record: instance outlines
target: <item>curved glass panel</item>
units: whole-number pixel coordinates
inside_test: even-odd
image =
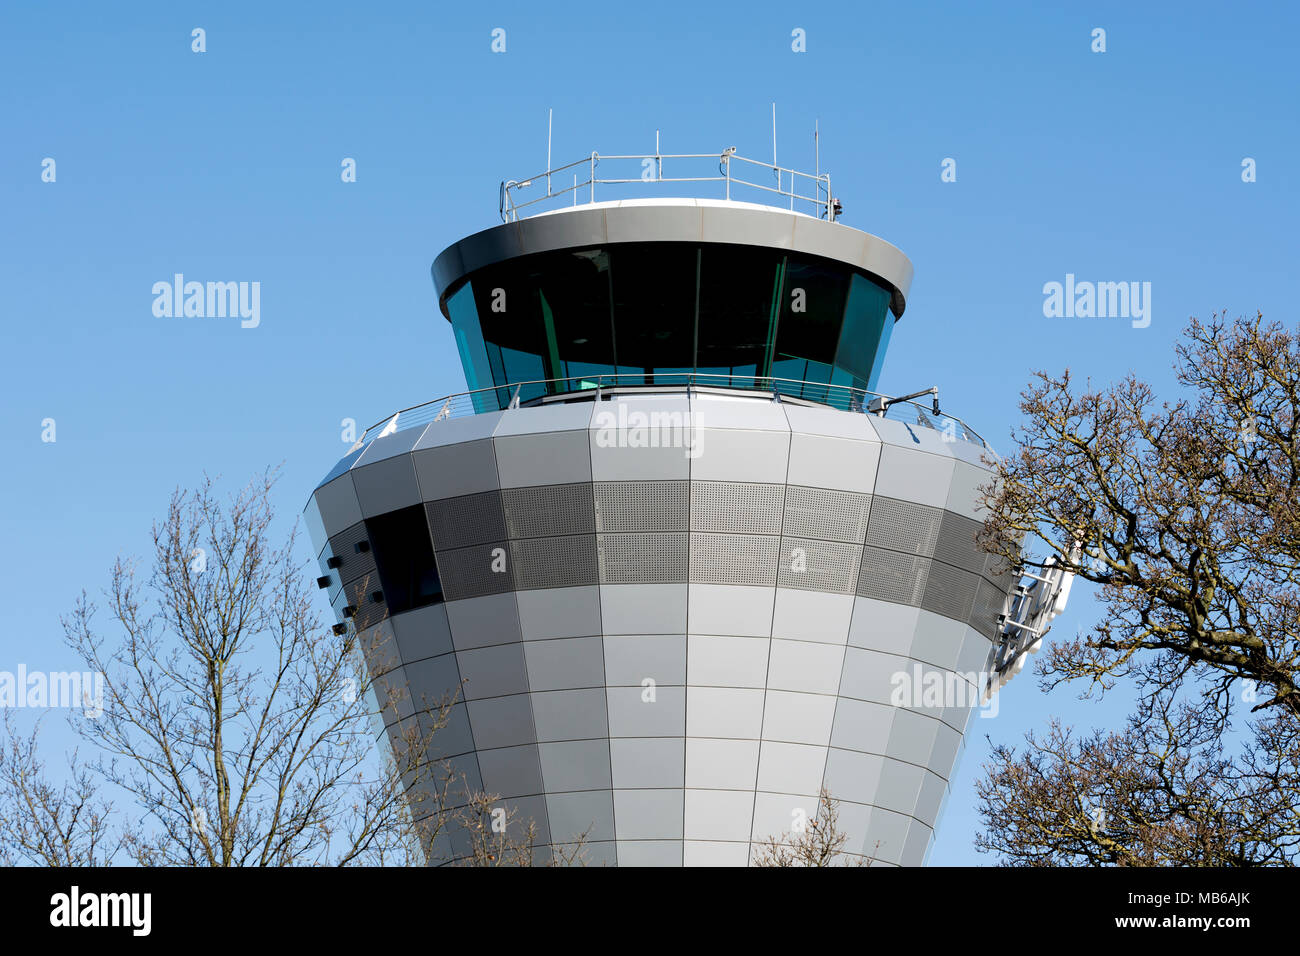
[[[795,380],[777,385],[780,391],[818,401],[833,401],[837,385],[871,388],[877,379],[892,324],[889,290],[840,262],[760,247],[705,243],[649,242],[550,252],[513,259],[477,270],[446,301],[469,388],[501,387],[476,399],[475,409],[506,407],[517,392],[521,403],[552,393],[595,387],[599,382],[623,384],[681,384],[691,372],[733,377],[733,385],[771,388],[770,377]]]

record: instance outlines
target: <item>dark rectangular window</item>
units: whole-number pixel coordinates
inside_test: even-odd
[[[386,605],[391,615],[443,601],[442,588],[436,566],[430,534],[423,506],[417,505],[366,519],[365,524]]]

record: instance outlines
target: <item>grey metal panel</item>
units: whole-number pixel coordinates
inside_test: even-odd
[[[897,552],[868,546],[864,549],[857,591],[858,596],[898,603],[919,606],[923,596],[931,562],[929,558],[915,557]]]
[[[513,798],[544,793],[537,744],[527,744],[519,746],[478,751],[478,759],[484,792],[503,798]]]
[[[635,634],[684,634],[686,630],[688,603],[688,586],[684,584],[621,584],[600,586],[601,615],[604,633],[608,635]]]
[[[885,758],[877,754],[869,754],[831,746],[826,759],[824,784],[836,799],[857,803],[872,803],[877,790]]]
[[[329,542],[332,554],[337,557],[341,563],[338,568],[327,570],[339,583],[350,583],[369,576],[376,590],[380,587],[373,552],[367,551],[357,552],[356,544],[369,541],[365,524],[360,522],[331,536]]]
[[[979,579],[975,574],[957,569],[938,561],[931,562],[922,600],[922,607],[926,609],[964,623],[970,619]]]
[[[687,690],[686,733],[687,737],[706,737],[756,740],[762,736],[765,691],[759,688],[735,688],[690,686]]]
[[[681,789],[615,789],[614,796],[616,829],[619,840],[642,839],[658,840],[682,838],[683,818],[683,795]]]
[[[875,487],[875,494],[919,503],[942,509],[947,503],[954,461],[950,457],[916,451],[887,443],[882,449]],[[934,433],[929,429],[915,425],[913,433],[928,440]],[[896,424],[882,420],[881,424]]]
[[[657,686],[650,687],[608,687],[608,733],[609,737],[684,737],[685,731],[686,690],[680,686]],[[616,785],[623,786],[617,780]]]
[[[507,549],[510,542],[496,541],[463,548],[436,551],[436,559],[439,575],[446,600],[452,602],[511,591],[515,586],[515,563]],[[501,566],[501,552],[505,555],[504,570],[493,570]]]
[[[413,448],[415,458],[420,459],[420,451],[446,445],[469,443],[490,438],[496,429],[504,415],[503,411],[491,411],[463,417],[447,418],[430,424]]]
[[[919,606],[906,606],[886,601],[857,597],[855,601],[848,639],[849,645],[905,656],[909,651],[920,611]]]
[[[779,691],[768,689],[764,707],[762,736],[764,740],[769,740],[825,746],[830,743],[837,700],[834,696]]]
[[[791,537],[783,537],[781,541],[780,561],[778,583],[780,587],[828,592],[840,594],[852,594],[856,591],[862,548],[858,545]]]
[[[453,650],[450,626],[448,622],[446,604],[438,603],[396,614],[389,618],[402,659],[410,663]]]
[[[788,535],[859,544],[864,542],[871,506],[871,495],[853,492],[801,486],[792,484],[786,488],[784,510],[784,533]]]
[[[962,644],[966,638],[967,627],[964,621],[952,620],[926,609],[919,614],[915,636],[909,652],[911,657],[948,671],[956,670]]]
[[[717,403],[717,409],[701,408],[703,401],[693,402],[692,413],[697,424],[693,434],[697,456],[691,463],[691,481],[724,481],[752,483],[783,484],[786,480],[789,443],[789,431],[704,427],[699,422],[710,422],[724,415],[733,417],[754,409],[746,409],[746,402]]]
[[[845,650],[843,645],[774,639],[771,642],[766,682],[769,689],[822,694],[835,696],[839,689]]]
[[[946,509],[962,516],[982,522],[984,518],[984,510],[981,503],[981,486],[991,483],[994,474],[985,468],[955,460],[948,500],[945,505]]]
[[[608,790],[584,792],[551,793],[546,796],[549,823],[553,842],[583,842],[584,848],[589,842],[598,845],[602,841],[613,840],[614,826],[612,793]],[[589,854],[583,854],[585,863]]]
[[[980,572],[982,576],[998,590],[1005,594],[1018,584],[1018,575],[1014,574],[1012,564],[1000,555],[990,553],[985,555],[985,560]]]
[[[933,835],[932,829],[916,821],[909,824],[908,833],[904,843],[904,848],[899,864],[906,867],[918,867],[923,865],[930,840]]]
[[[606,634],[604,638],[605,676],[608,687],[627,686],[639,688],[646,679],[652,679],[658,686],[684,684],[687,676],[687,639],[684,634],[626,635]]]
[[[788,481],[792,484],[868,493],[873,490],[881,448],[879,442],[853,440],[792,432],[791,440]]]
[[[618,241],[617,237],[644,237],[648,228],[659,241],[718,242],[784,249],[832,259],[866,272],[886,284],[892,291],[891,307],[895,315],[902,315],[913,274],[912,264],[898,248],[879,238],[839,223],[762,205],[725,200],[681,199],[666,198],[652,202],[598,202],[559,210],[486,229],[458,241],[437,256],[430,270],[442,300],[455,282],[478,269],[517,256],[559,249],[587,247]]]
[[[591,453],[593,476],[596,481],[625,482],[688,479],[693,443],[689,402],[682,396],[618,395],[599,403],[591,421]]]
[[[594,585],[598,583],[595,536],[590,534],[514,540],[510,544],[514,568],[515,586],[520,590]]]
[[[761,747],[757,789],[762,791],[792,794],[817,794],[823,781],[827,758],[827,746],[785,743],[765,740]]]
[[[979,633],[990,640],[996,639],[998,631],[997,621],[1005,605],[1005,595],[986,580],[981,579],[978,584],[969,622]]]
[[[982,528],[981,523],[945,510],[939,535],[932,555],[937,559],[958,568],[978,574],[983,570],[987,556],[977,545],[976,537]]]
[[[772,637],[842,645],[847,641],[856,598],[850,594],[837,594],[788,588],[777,588],[772,630]]]
[[[777,535],[781,533],[782,511],[785,489],[783,485],[739,482],[692,481],[690,493],[690,527],[692,531]]]
[[[887,704],[859,700],[841,696],[838,702],[830,746],[867,753],[885,754],[893,721],[897,708]],[[852,651],[850,647],[846,652],[846,671]]]
[[[675,840],[625,840],[617,842],[617,856],[619,865],[626,867],[677,867],[683,865],[683,842]]]
[[[692,686],[707,686],[763,688],[767,682],[769,659],[770,641],[763,638],[692,634],[687,637],[687,661],[686,680]]]
[[[523,646],[519,641],[458,651],[456,656],[461,678],[464,683],[464,696],[468,700],[524,693],[530,689],[527,669],[525,664]]]
[[[683,784],[685,760],[684,738],[679,736],[642,738],[630,737],[611,739],[609,743],[609,756],[614,784],[619,789],[681,788]]]
[[[406,453],[378,461],[374,464],[366,464],[364,458],[351,472],[358,500],[364,517],[371,517],[417,504],[421,500],[411,457]]]
[[[598,635],[602,633],[599,589],[593,586],[518,591],[515,596],[523,639],[527,641]]]
[[[708,534],[692,533],[690,537],[690,581],[707,584],[728,585],[747,585],[774,587],[777,581],[777,567],[780,539],[774,536],[735,534]]]
[[[592,740],[554,742],[539,744],[539,750],[543,780],[547,789],[552,792],[558,792],[609,789],[611,785],[611,753],[609,740],[603,738]]]
[[[389,434],[372,438],[362,449],[361,453],[353,464],[354,471],[392,457],[407,453],[418,443],[427,425],[418,425]]]
[[[589,482],[569,484],[508,488],[500,492],[509,538],[520,538],[593,533],[595,529],[592,487]]]
[[[493,490],[479,493],[448,498],[427,502],[425,508],[434,547],[438,550],[461,548],[470,545],[503,541],[507,536],[500,491]]]
[[[497,463],[499,481],[502,488],[587,482],[591,481],[591,468],[587,434],[584,430],[533,434],[521,434],[493,438]]]
[[[686,742],[686,784],[691,788],[722,789],[752,792],[757,778],[760,742],[756,739],[727,739],[687,737]]]
[[[944,513],[941,509],[878,495],[873,500],[865,542],[868,546],[923,556],[932,556],[942,527]]]
[[[551,434],[577,431],[585,446],[586,434],[595,408],[594,403],[561,403],[509,409],[504,412],[493,434],[496,440],[511,436],[524,435]]]
[[[315,497],[311,496],[308,500],[303,512],[304,520],[312,545],[312,553],[319,556],[327,545],[329,536],[325,528]]]
[[[684,533],[655,532],[647,533],[602,534],[597,536],[600,583],[605,584],[618,584],[685,583],[688,575],[688,535]]]
[[[332,534],[353,525],[363,518],[350,474],[345,474],[317,488],[314,495],[327,534]]]
[[[541,691],[601,687],[605,685],[604,668],[604,643],[600,636],[591,636],[526,642],[528,683],[532,690]]]
[[[496,455],[491,437],[415,450],[411,455],[423,498],[427,501],[467,495],[495,489],[498,485]],[[430,428],[445,426],[449,422],[440,422]],[[472,416],[469,421],[483,416]]]
[[[735,852],[739,852],[749,837],[753,807],[753,797],[751,793],[740,791],[710,790],[686,790],[684,803],[685,820],[684,835],[688,841],[710,840],[717,841],[727,841],[737,844]],[[690,845],[692,852],[698,844]]]
[[[690,486],[687,480],[668,480],[664,481],[599,481],[594,484],[595,525],[598,532],[668,532],[689,530]]]
[[[516,599],[512,593],[490,595],[463,600],[448,601],[446,607],[454,645],[458,649],[516,641],[520,639],[520,627]]]
[[[609,735],[606,690],[602,688],[536,692],[531,695],[536,735],[539,742],[603,738]]]
[[[699,584],[692,583],[688,588],[689,622],[692,633],[767,637],[771,635],[773,608],[776,591],[775,587]]]

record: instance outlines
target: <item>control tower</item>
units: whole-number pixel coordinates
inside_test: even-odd
[[[815,814],[822,786],[838,801],[847,854],[890,866],[924,863],[967,724],[992,671],[1015,672],[1044,629],[1044,600],[976,546],[987,447],[973,430],[941,409],[935,388],[899,399],[875,392],[893,327],[905,314],[913,264],[891,243],[840,223],[829,178],[742,159],[730,149],[718,155],[591,157],[500,188],[501,223],[453,243],[431,266],[440,309],[451,327],[469,389],[384,416],[316,487],[305,513],[337,620],[395,648],[396,675],[416,701],[459,693],[450,724],[435,735],[436,754],[539,828],[543,854],[584,834],[588,865],[746,865],[756,861],[764,838],[786,836]],[[451,832],[433,850],[435,864],[466,852]],[[673,192],[716,190],[713,198],[667,198]]]

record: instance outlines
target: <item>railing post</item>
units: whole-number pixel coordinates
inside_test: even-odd
[[[590,202],[594,204],[595,200],[595,168],[597,157],[596,151],[592,151],[590,159]]]

